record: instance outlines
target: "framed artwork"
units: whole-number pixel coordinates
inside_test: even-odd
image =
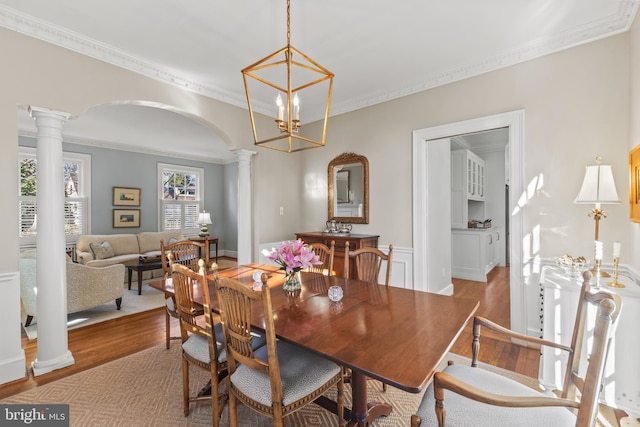
[[[113,209],[113,228],[136,228],[140,227],[140,209]]]
[[[629,163],[630,185],[630,220],[634,222],[640,222],[640,144],[629,152]]]
[[[141,192],[140,188],[113,187],[113,206],[140,206],[140,198]]]

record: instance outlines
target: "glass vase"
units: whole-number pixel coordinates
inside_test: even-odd
[[[292,291],[296,291],[301,289],[301,284],[300,271],[291,273],[285,276],[285,280],[283,286],[283,290],[288,292]]]

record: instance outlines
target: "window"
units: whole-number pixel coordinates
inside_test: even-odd
[[[159,198],[159,206],[161,230],[175,230],[182,229],[185,234],[198,232],[199,227],[197,223],[198,214],[204,204],[204,195],[203,185],[204,169],[166,164],[158,164]]]
[[[73,153],[63,153],[64,188],[63,189],[65,198],[64,207],[65,232],[68,243],[74,242],[79,235],[88,234],[89,224],[89,206],[88,201],[90,197],[91,185],[90,179],[91,175],[91,159],[89,155]],[[37,152],[35,148],[19,147],[19,229],[21,245],[29,245],[35,243],[37,232]]]

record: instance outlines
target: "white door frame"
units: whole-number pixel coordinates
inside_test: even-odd
[[[524,109],[427,128],[413,131],[413,245],[414,249],[413,274],[415,289],[426,291],[438,291],[429,288],[428,277],[430,253],[438,250],[438,242],[430,241],[427,234],[429,223],[428,209],[429,197],[427,177],[428,159],[426,144],[431,140],[507,127],[509,128],[509,212],[511,212],[510,223],[510,271],[511,329],[521,333],[526,333],[527,306],[524,300],[524,268],[522,256],[522,244],[524,236],[524,212],[519,205],[520,195],[524,194],[523,178],[524,164]]]

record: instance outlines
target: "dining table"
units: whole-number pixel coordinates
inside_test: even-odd
[[[367,426],[376,418],[391,414],[392,406],[382,402],[369,402],[367,392],[367,379],[372,378],[410,393],[419,393],[426,387],[453,344],[475,313],[479,305],[477,300],[437,294],[310,272],[301,271],[301,290],[285,291],[281,288],[286,275],[276,265],[244,264],[209,273],[208,282],[212,311],[218,312],[217,296],[214,282],[215,276],[235,279],[250,286],[261,286],[253,280],[265,272],[271,293],[272,313],[265,313],[260,304],[252,310],[252,326],[264,331],[266,314],[273,317],[277,338],[302,347],[351,370],[352,408],[344,410],[347,426]],[[171,295],[174,291],[170,280],[151,281],[150,286]],[[341,286],[343,295],[341,301],[332,301],[327,295],[331,286]],[[332,411],[336,411],[336,404],[325,396],[315,402]],[[196,301],[203,296],[195,294]]]

